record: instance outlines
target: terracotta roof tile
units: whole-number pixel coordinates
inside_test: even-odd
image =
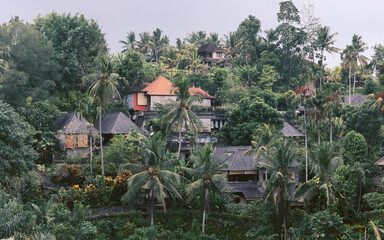
[[[160,77],[143,89],[142,90],[143,92],[147,92],[148,95],[156,95],[169,96],[173,96],[175,95],[172,82],[162,76],[160,76]],[[192,95],[198,95],[205,99],[213,99],[215,98],[203,90],[199,88],[190,88],[188,92]]]
[[[148,95],[175,95],[173,89],[173,85],[171,81],[162,76],[161,76],[155,80],[155,81],[151,83],[141,91],[146,92],[147,92]]]

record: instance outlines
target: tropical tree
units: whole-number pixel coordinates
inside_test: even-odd
[[[162,51],[166,50],[165,49],[169,44],[169,40],[168,36],[162,36],[162,30],[161,30],[158,28],[156,28],[153,32],[152,37],[151,35],[148,41],[149,48],[151,49],[153,55],[154,55],[156,62],[156,64],[159,64],[159,55]]]
[[[317,31],[317,36],[316,43],[320,49],[320,67],[323,67],[324,59],[324,51],[328,52],[329,53],[336,53],[340,50],[339,49],[333,46],[335,42],[335,41],[334,37],[338,34],[336,33],[331,34],[330,32],[330,28],[326,26],[319,28]],[[322,78],[320,78],[320,86],[321,88]]]
[[[238,76],[241,83],[243,87],[249,87],[253,84],[255,84],[259,73],[257,69],[257,65],[256,65],[252,67],[248,65],[243,65],[245,66],[239,66],[235,68],[235,71]]]
[[[178,132],[178,145],[179,143],[177,158],[181,157],[180,156],[181,148],[181,140],[183,128],[185,131],[190,130],[194,133],[198,132],[202,126],[202,122],[198,117],[191,109],[193,105],[197,102],[201,102],[202,98],[197,95],[190,95],[189,91],[190,83],[188,78],[182,76],[182,79],[175,83],[174,91],[177,97],[177,99],[172,110],[163,117],[162,121],[162,125],[165,126],[168,132],[173,129]]]
[[[135,33],[132,31],[131,30],[128,34],[127,32],[126,41],[122,40],[119,41],[119,43],[123,44],[122,48],[123,48],[122,52],[133,51],[135,50],[137,45]]]
[[[160,57],[162,61],[166,68],[171,70],[171,79],[173,79],[173,74],[174,68],[177,68],[180,61],[180,55],[174,47],[170,47],[165,51],[163,56]]]
[[[222,160],[222,158],[214,160],[215,150],[211,143],[204,146],[205,147],[200,146],[194,147],[191,152],[190,160],[193,164],[192,168],[182,167],[181,169],[187,173],[196,180],[188,185],[188,197],[187,201],[189,202],[197,196],[203,193],[203,197],[204,205],[203,210],[202,229],[203,235],[205,232],[205,221],[206,217],[209,213],[209,194],[210,190],[214,189],[218,189],[218,183],[225,183],[227,179],[226,174],[222,173],[221,174],[221,170],[227,168],[227,164]]]
[[[271,173],[271,177],[266,182],[266,190],[263,198],[267,201],[272,198],[275,205],[276,225],[276,229],[281,229],[282,223],[284,226],[284,239],[288,239],[287,230],[287,223],[286,219],[289,202],[292,198],[291,190],[295,183],[291,180],[292,172],[294,170],[294,163],[296,151],[296,147],[295,143],[285,138],[280,138],[272,143],[272,147],[268,150],[267,148],[262,148],[261,151],[262,156],[266,159],[265,163],[259,163],[257,167],[265,167],[267,171]]]
[[[296,192],[296,196],[302,198],[307,203],[313,200],[313,199],[317,194],[321,194],[325,196],[326,202],[326,206],[328,207],[336,201],[336,197],[337,195],[342,197],[336,188],[336,183],[334,177],[333,177],[337,167],[343,164],[342,158],[338,156],[338,154],[335,150],[335,145],[328,142],[323,142],[313,146],[310,152],[311,167],[311,171],[315,176],[310,180],[300,185]]]
[[[361,54],[363,52],[368,49],[367,44],[362,40],[361,36],[354,34],[352,40],[352,46],[354,50],[354,57],[356,69],[358,67],[363,68],[367,63],[369,59]],[[356,74],[357,72],[355,70],[354,74],[353,91],[353,96],[355,92],[356,77]]]
[[[349,102],[347,103],[351,104],[351,85],[352,68],[354,68],[356,63],[355,59],[354,50],[353,46],[349,45],[348,44],[341,54],[342,63],[343,67],[347,67],[348,69],[348,77],[349,95]]]
[[[339,83],[326,83],[323,88],[322,91],[324,94],[327,101],[325,103],[325,108],[331,113],[329,117],[330,129],[330,136],[329,140],[331,144],[332,143],[333,137],[332,135],[333,131],[333,124],[332,126],[333,120],[333,113],[334,109],[340,106],[341,102],[341,96],[340,98],[341,92],[341,87]]]
[[[111,58],[103,56],[99,58],[99,66],[98,73],[88,75],[83,78],[83,83],[86,84],[91,81],[95,81],[89,86],[88,93],[96,102],[96,98],[99,103],[98,113],[99,117],[99,124],[100,146],[100,153],[102,176],[104,176],[104,162],[103,155],[102,132],[101,120],[102,116],[102,109],[105,105],[111,101],[112,97],[116,97],[120,98],[120,94],[116,87],[116,84],[120,77],[117,73],[115,73],[111,62]]]
[[[172,155],[165,149],[165,142],[160,132],[150,137],[140,134],[141,138],[140,149],[141,160],[137,163],[129,163],[121,165],[120,169],[130,170],[134,174],[128,181],[128,190],[122,197],[121,201],[124,203],[130,203],[138,197],[143,190],[148,201],[148,208],[151,225],[154,225],[154,207],[156,200],[162,203],[165,212],[166,210],[165,196],[166,192],[171,197],[183,199],[177,189],[181,182],[181,176],[171,171],[177,163],[177,159],[172,159]]]

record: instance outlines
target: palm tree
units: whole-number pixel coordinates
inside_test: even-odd
[[[295,169],[293,167],[296,151],[296,147],[295,143],[285,138],[280,138],[272,144],[272,146],[269,152],[263,149],[262,156],[266,158],[266,163],[259,163],[257,167],[265,167],[267,171],[271,173],[271,177],[266,182],[267,187],[265,193],[264,200],[268,201],[272,197],[275,204],[276,224],[276,229],[281,229],[281,225],[284,224],[284,239],[287,239],[287,223],[286,218],[289,202],[292,198],[291,193],[295,183],[291,179],[292,173]]]
[[[367,63],[369,59],[361,54],[363,52],[368,49],[367,44],[363,41],[362,40],[361,36],[354,34],[352,40],[352,46],[354,50],[354,58],[356,62],[355,61],[355,66],[358,67],[363,68]],[[356,77],[356,74],[357,72],[355,70],[354,74],[353,91],[353,96],[355,92]]]
[[[349,45],[348,44],[341,54],[341,58],[343,62],[343,67],[348,67],[348,71],[349,93],[349,104],[351,104],[351,76],[352,68],[354,68],[356,66],[354,50],[353,46]]]
[[[244,66],[235,68],[235,71],[237,74],[238,75],[243,87],[248,87],[255,83],[258,73],[257,66],[252,67],[248,65],[244,65]]]
[[[150,137],[140,134],[141,137],[140,150],[142,157],[141,162],[136,164],[132,163],[128,163],[120,166],[120,169],[124,169],[132,171],[134,174],[128,181],[128,191],[123,195],[121,199],[123,203],[130,203],[138,197],[140,192],[144,190],[148,199],[148,208],[151,225],[154,225],[154,207],[156,199],[161,202],[165,212],[166,210],[165,195],[166,193],[174,198],[178,198],[182,199],[182,197],[176,188],[180,185],[181,180],[181,176],[171,171],[173,170],[177,162],[176,160],[171,158],[173,156],[165,149],[165,142],[160,132]]]
[[[332,144],[333,137],[332,134],[332,128],[333,128],[332,124],[333,120],[332,121],[333,115],[333,110],[340,105],[341,101],[340,94],[341,96],[341,87],[339,83],[325,83],[324,86],[322,90],[324,94],[327,101],[325,103],[325,109],[326,109],[332,114],[329,118],[330,128],[330,143]]]
[[[162,31],[158,28],[157,28],[153,31],[153,35],[149,37],[148,44],[154,56],[155,56],[156,64],[159,64],[159,56],[160,52],[164,50],[169,44],[169,40],[168,36],[160,36],[162,35]]]
[[[196,47],[193,47],[188,49],[186,59],[189,60],[189,64],[188,69],[192,71],[193,73],[197,74],[199,69],[203,69],[206,67],[202,62],[202,58],[198,53],[198,51]]]
[[[193,164],[193,168],[182,167],[181,169],[197,180],[193,182],[188,185],[188,198],[187,203],[191,200],[202,193],[203,193],[203,197],[204,205],[203,210],[202,229],[202,233],[205,234],[205,221],[206,217],[209,213],[209,191],[212,189],[218,189],[218,183],[225,183],[227,179],[227,175],[221,172],[221,170],[227,168],[227,164],[223,162],[222,158],[214,160],[215,148],[213,148],[211,143],[204,146],[205,147],[200,146],[193,148],[191,157],[190,158]]]
[[[198,132],[202,126],[202,122],[197,116],[191,109],[192,105],[197,102],[201,102],[202,100],[201,96],[195,95],[191,96],[189,93],[189,89],[190,83],[188,78],[183,77],[179,82],[175,84],[174,90],[177,97],[177,101],[172,110],[164,116],[161,122],[163,126],[166,126],[167,132],[171,131],[173,126],[175,128],[174,130],[178,132],[178,144],[179,144],[177,157],[179,160],[181,149],[181,138],[183,127],[185,131],[190,130],[194,133]]]
[[[376,71],[376,76],[382,74],[384,70],[384,46],[380,44],[374,46],[374,55],[373,55],[370,63],[368,65]]]
[[[165,64],[165,65],[167,69],[171,69],[171,79],[173,79],[173,72],[174,68],[177,68],[180,61],[180,57],[177,51],[174,47],[170,47],[164,52],[164,56],[159,57],[162,59],[162,63]]]
[[[321,69],[323,67],[324,55],[324,51],[325,51],[329,53],[335,53],[340,52],[338,48],[331,46],[334,45],[335,41],[334,37],[338,34],[336,33],[332,34],[330,33],[330,29],[327,25],[323,27],[319,28],[317,32],[317,36],[316,43],[320,49],[320,65]],[[320,88],[322,84],[322,78],[320,78]]]
[[[100,141],[100,145],[102,176],[104,176],[104,161],[103,156],[102,133],[101,119],[102,117],[102,109],[105,105],[111,101],[112,97],[116,97],[120,98],[120,94],[115,85],[119,79],[121,79],[117,73],[115,73],[111,62],[111,58],[103,56],[98,60],[100,61],[99,66],[99,73],[96,73],[88,75],[83,78],[83,83],[87,83],[91,80],[97,79],[88,89],[88,94],[95,100],[97,99],[99,102],[99,127]]]
[[[131,31],[127,34],[126,39],[126,41],[122,40],[119,41],[119,43],[123,44],[122,49],[123,47],[123,53],[129,51],[134,51],[136,48],[137,44],[135,34],[133,31]]]
[[[254,155],[254,158],[258,158],[262,156],[263,155],[267,155],[268,157],[272,157],[271,148],[272,150],[273,145],[278,139],[282,137],[282,133],[273,126],[271,127],[264,123],[263,124],[263,125],[255,130],[254,140],[250,142],[252,143],[252,149],[247,150],[244,155]],[[266,172],[266,178],[268,173],[269,172]]]
[[[328,142],[323,142],[320,144],[314,145],[310,152],[311,164],[311,172],[315,174],[315,177],[308,181],[304,183],[297,189],[296,194],[297,197],[302,197],[306,203],[310,202],[316,194],[322,193],[325,195],[327,207],[336,200],[336,195],[342,195],[337,191],[335,181],[333,177],[337,167],[343,164],[343,161],[334,150],[335,146]]]

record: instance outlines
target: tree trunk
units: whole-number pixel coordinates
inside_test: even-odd
[[[355,91],[356,79],[356,73],[354,73],[354,77],[353,86],[353,95],[355,95]]]
[[[332,144],[332,134],[333,128],[332,124],[333,110],[331,111],[330,124],[330,144]]]
[[[92,165],[93,151],[93,147],[92,134],[92,130],[93,124],[90,124],[89,127],[89,147],[90,153],[88,154],[90,154],[89,158],[90,162],[90,170],[92,174]]]
[[[206,215],[209,214],[209,206],[208,191],[208,187],[205,187],[204,192],[204,208],[203,213],[202,228],[202,232],[204,236],[205,233],[205,227]]]
[[[323,61],[323,57],[324,59],[323,53],[324,55],[324,50],[322,47],[321,52],[321,59],[320,66],[322,71]],[[320,90],[322,86],[322,74],[320,77]]]
[[[351,104],[351,67],[349,67],[349,77],[348,75],[349,81],[349,104]]]
[[[308,142],[307,135],[306,118],[306,108],[304,105],[304,128],[305,132],[304,130],[305,138],[305,169],[306,177],[306,181],[308,181],[308,148],[307,144]]]
[[[283,200],[284,204],[283,202],[283,208],[285,209],[282,209],[283,218],[284,230],[284,240],[287,240],[288,239],[287,228],[286,218],[287,212],[286,214],[287,204],[285,200]]]
[[[182,129],[179,129],[178,138],[178,144],[179,142],[178,150],[177,159],[179,159],[181,150],[181,137],[182,131],[181,133]]]
[[[154,189],[152,188],[149,193],[148,199],[149,203],[149,211],[151,226],[154,225],[154,196],[153,198],[154,194]]]
[[[102,109],[101,103],[100,101],[99,112],[99,127],[100,143],[100,154],[101,164],[102,176],[104,180],[104,166],[103,151],[102,134],[102,124],[101,117],[102,119],[101,111],[102,113],[101,109]]]

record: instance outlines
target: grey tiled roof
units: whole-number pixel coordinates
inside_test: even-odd
[[[109,113],[105,113],[102,117],[101,121],[102,127],[102,133],[105,134],[124,134],[132,132],[131,127],[132,127],[137,130],[139,130],[139,129],[124,113],[120,112],[111,112]],[[99,120],[95,120],[95,128],[99,130]]]
[[[263,196],[264,189],[263,188],[258,182],[254,181],[249,181],[251,182],[228,182],[224,184],[223,183],[219,184],[220,189],[221,189],[226,192],[233,193],[243,193],[246,199],[259,198]]]
[[[68,112],[61,116],[56,119],[53,124],[54,129],[56,132],[60,132],[66,134],[81,134],[88,133],[89,131],[88,127],[89,123],[84,117],[80,117],[80,115],[74,112]],[[96,133],[96,131],[95,127],[91,130]]]
[[[351,95],[351,104],[359,107],[363,105],[367,100],[367,95]],[[342,95],[343,98],[344,96],[344,100],[343,105],[349,104],[349,95]]]
[[[284,123],[284,126],[282,130],[281,131],[285,137],[303,137],[304,135],[303,133],[299,131],[289,123],[286,120]]]

